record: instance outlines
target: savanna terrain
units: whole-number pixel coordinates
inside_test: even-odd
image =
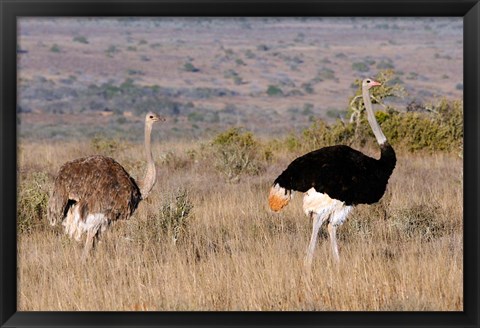
[[[463,187],[462,20],[448,19],[353,19],[287,18],[223,19],[21,19],[19,25],[18,66],[19,73],[18,146],[18,311],[61,310],[317,310],[420,310],[461,311],[463,307]],[[326,231],[322,229],[311,270],[306,270],[303,262],[312,224],[302,211],[302,196],[299,192],[280,214],[268,209],[267,196],[272,182],[294,158],[321,146],[344,143],[378,159],[379,151],[362,113],[351,102],[358,93],[358,80],[366,76],[378,77],[385,84],[374,93],[378,120],[399,158],[383,199],[375,205],[357,205],[338,232],[341,261],[337,266],[332,257]],[[59,226],[51,227],[46,220],[46,205],[59,167],[67,161],[94,153],[114,157],[136,179],[144,175],[143,116],[150,109],[166,116],[168,120],[153,127],[153,153],[157,168],[157,182],[150,197],[141,203],[131,219],[112,224],[85,263],[81,261],[82,244],[68,238]]]

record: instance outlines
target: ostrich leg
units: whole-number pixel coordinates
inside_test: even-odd
[[[90,229],[89,231],[88,229],[86,240],[82,258],[85,260],[87,259],[90,253],[90,252],[94,245],[94,241],[97,230],[94,230]]]
[[[339,255],[336,237],[336,228],[337,228],[334,224],[330,223],[329,223],[327,228],[329,233],[331,245],[332,252],[336,262],[339,263],[340,257],[339,259]]]
[[[313,225],[311,237],[309,247],[308,245],[307,253],[305,258],[304,263],[306,267],[310,267],[312,263],[313,255],[316,246],[318,235],[319,230],[322,225],[329,216],[329,213],[323,213],[319,214],[315,213],[312,213],[311,216],[313,216]]]

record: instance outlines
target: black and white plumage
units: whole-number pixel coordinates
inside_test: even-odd
[[[48,219],[51,225],[61,222],[65,229],[65,233],[79,242],[85,232],[87,235],[84,250],[84,258],[88,255],[99,232],[103,232],[111,222],[123,219],[128,219],[135,211],[140,201],[148,196],[156,181],[156,170],[151,151],[150,139],[153,122],[166,120],[155,113],[148,113],[145,118],[145,148],[147,159],[147,166],[144,178],[137,183],[118,162],[109,157],[97,155],[80,158],[70,161],[62,165],[54,182],[54,186],[49,199],[47,213]]]
[[[323,223],[327,221],[333,254],[335,258],[339,259],[336,237],[336,228],[343,223],[354,205],[361,204],[372,204],[378,202],[382,197],[386,189],[387,184],[396,164],[396,158],[395,151],[387,141],[375,119],[370,99],[369,89],[381,83],[366,78],[362,83],[362,93],[369,123],[380,146],[381,154],[379,159],[372,158],[348,146],[340,145],[326,147],[313,151],[295,159],[275,180],[269,194],[269,203],[272,210],[279,211],[287,205],[292,196],[294,191],[305,192],[303,207],[306,214],[313,218],[313,229],[309,247],[307,251],[306,264],[310,266],[319,230]]]

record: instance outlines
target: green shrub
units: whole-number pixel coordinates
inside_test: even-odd
[[[266,92],[270,96],[283,96],[284,93],[283,93],[282,89],[277,86],[273,85],[269,85]]]
[[[238,85],[245,83],[243,81],[243,80],[235,70],[229,69],[224,72],[224,77],[227,78],[232,78],[235,84]]]
[[[327,146],[338,144],[352,144],[354,140],[354,134],[355,132],[353,124],[345,124],[339,121],[332,125],[328,125],[324,120],[316,120],[311,126],[303,131],[302,139],[303,139],[302,145],[305,150],[311,150]]]
[[[239,181],[241,175],[258,175],[264,168],[261,162],[262,155],[259,142],[253,136],[252,132],[243,132],[241,128],[232,128],[219,134],[212,140],[211,145],[212,146],[216,169],[224,175],[228,181],[233,182]]]
[[[184,64],[183,70],[189,72],[198,72],[199,70],[199,69],[195,67],[192,63],[188,62]]]
[[[309,103],[304,103],[303,109],[302,111],[302,115],[309,116],[307,115],[312,115],[313,113],[313,108],[314,108],[313,104]]]
[[[245,66],[246,64],[242,59],[238,58],[235,60],[235,63],[240,66]]]
[[[313,94],[314,93],[314,89],[312,85],[312,83],[306,82],[307,83],[303,83],[301,86],[304,91],[309,94]]]
[[[317,79],[320,81],[327,80],[334,80],[336,79],[335,72],[334,70],[324,67],[320,69],[319,69],[317,73],[316,78]]]
[[[85,36],[75,36],[73,39],[74,42],[80,42],[78,43],[88,44],[89,42]]]
[[[441,218],[441,212],[438,205],[432,204],[415,204],[408,208],[404,208],[393,211],[389,221],[392,236],[395,240],[402,239],[418,239],[422,241],[430,241],[444,235],[449,228]]]
[[[91,139],[91,147],[94,149],[95,153],[101,154],[107,156],[111,156],[123,149],[122,143],[115,139],[108,138],[100,135],[97,135]]]
[[[128,75],[145,75],[145,72],[141,70],[135,69],[128,69],[127,72]]]
[[[252,59],[256,57],[253,51],[249,49],[245,51],[245,56],[250,59]]]
[[[171,237],[174,244],[176,244],[179,238],[187,232],[187,227],[191,217],[191,213],[193,206],[188,193],[186,189],[179,189],[172,197],[163,204],[157,217],[159,218],[159,227],[162,231],[167,233]]]
[[[390,144],[399,149],[404,149],[411,152],[422,151],[436,151],[457,152],[463,146],[463,106],[461,101],[449,101],[444,99],[432,107],[431,112],[410,112],[402,113],[392,109],[385,111],[376,111],[375,116]],[[308,128],[304,130],[298,145],[304,150],[310,150],[334,144],[363,145],[368,143],[375,144],[375,139],[365,115],[361,115],[360,121],[345,123],[338,121],[330,125],[321,120],[317,120]],[[287,148],[291,148],[291,142],[286,142]]]
[[[356,62],[352,64],[352,68],[354,71],[363,72],[368,72],[370,68],[369,67],[366,63],[362,62]]]
[[[261,44],[257,46],[257,50],[263,51],[267,51],[270,50],[270,46],[269,48],[268,46],[264,44]]]
[[[168,151],[162,158],[162,165],[172,170],[181,170],[185,169],[189,167],[194,164],[196,153],[194,150],[190,150],[184,153],[180,153],[172,151]]]
[[[60,53],[61,51],[60,47],[56,44],[53,44],[50,49],[50,51],[56,53]]]
[[[414,112],[402,113],[394,113],[387,115],[381,126],[387,138],[391,143],[407,149],[411,151],[425,150],[432,151],[456,151],[463,146],[463,106],[461,101],[448,101],[444,99],[434,106],[431,113],[418,113]]]
[[[150,243],[155,243],[164,242],[167,237],[175,244],[184,237],[188,231],[188,226],[192,218],[193,204],[186,189],[178,189],[175,193],[168,196],[161,206],[159,210],[149,214],[145,220],[132,220],[129,226],[129,238],[139,243],[146,245]]]
[[[375,116],[390,144],[399,149],[403,149],[413,152],[422,150],[431,152],[436,151],[458,152],[463,146],[463,103],[459,101],[450,101],[443,99],[434,105],[422,105],[417,107],[423,110],[419,112],[410,110],[415,106],[409,104],[405,113],[400,112],[391,107],[384,106],[384,110],[376,111]],[[290,149],[295,145],[305,151],[336,144],[358,145],[362,146],[368,143],[375,144],[375,139],[367,120],[361,92],[361,81],[357,80],[354,84],[358,87],[356,93],[350,100],[350,108],[347,115],[350,115],[350,120],[347,124],[339,120],[333,124],[329,125],[325,122],[320,120],[315,121],[311,126],[303,131],[298,143],[286,142],[286,146]],[[382,103],[383,99],[391,97],[402,97],[405,89],[395,81],[392,69],[380,72],[375,78],[383,84],[371,90],[372,103]]]
[[[204,121],[204,115],[198,112],[191,112],[193,113],[189,113],[187,117],[189,122],[200,122]]]
[[[113,57],[113,55],[120,52],[120,51],[115,45],[111,45],[107,48],[106,53],[108,57]]]
[[[239,85],[244,84],[244,83],[243,79],[239,76],[234,76],[233,79],[235,85]]]
[[[46,223],[46,217],[49,195],[50,183],[48,175],[43,172],[36,172],[21,180],[18,190],[17,211],[17,229],[20,234],[31,232],[35,227],[45,225]]]

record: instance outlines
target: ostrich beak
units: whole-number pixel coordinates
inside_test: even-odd
[[[371,87],[376,86],[381,86],[382,84],[381,83],[376,81],[372,81],[371,83]]]

